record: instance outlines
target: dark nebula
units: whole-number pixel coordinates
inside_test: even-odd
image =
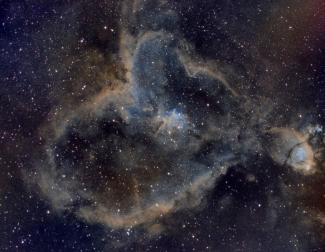
[[[205,1],[134,0],[114,1],[7,1],[0,1],[0,78],[0,165],[0,251],[287,251],[325,251],[325,53],[325,4],[322,0],[248,1],[209,0]]]

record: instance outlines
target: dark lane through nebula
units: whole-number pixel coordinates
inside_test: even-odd
[[[195,1],[141,0],[107,1],[18,1],[0,1],[0,48],[1,52],[0,121],[1,144],[0,157],[1,170],[0,187],[0,251],[325,251],[325,141],[324,127],[325,105],[325,1],[231,1],[221,0]]]

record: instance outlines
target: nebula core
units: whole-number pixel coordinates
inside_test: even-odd
[[[0,1],[1,32],[0,43],[1,47],[0,126],[1,139],[0,162],[3,168],[0,183],[0,251],[325,251],[325,123],[325,53],[325,2],[289,0],[281,1],[177,1],[159,0],[45,1]]]

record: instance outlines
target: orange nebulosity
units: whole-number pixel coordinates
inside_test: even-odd
[[[271,155],[275,161],[282,165],[288,166],[293,168],[293,170],[305,175],[310,175],[315,173],[316,171],[314,156],[314,152],[312,148],[308,142],[308,136],[305,135],[295,130],[287,128],[272,128],[269,132],[272,136]]]

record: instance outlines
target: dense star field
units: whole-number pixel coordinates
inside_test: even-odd
[[[325,1],[321,0],[107,0],[89,1],[81,0],[0,0],[0,251],[210,251],[215,252],[250,251],[325,251]]]

